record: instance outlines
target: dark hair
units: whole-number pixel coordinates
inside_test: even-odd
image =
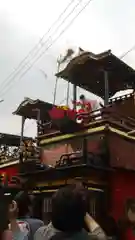
[[[131,209],[133,213],[134,212],[135,214],[135,199],[133,198],[129,198],[126,200],[125,209],[125,214],[127,215],[129,210]]]
[[[84,191],[83,191],[74,185],[70,185],[60,189],[57,192],[53,197],[52,200],[52,223],[55,228],[62,231],[67,232],[72,232],[79,231],[83,228],[84,222],[84,217],[86,213],[86,199],[84,195]]]
[[[123,216],[119,219],[118,223],[120,235],[121,235],[121,239],[123,238],[123,234],[125,234],[125,233],[129,226],[130,228],[131,224],[131,223],[128,218],[128,211],[130,210],[134,212],[135,212],[135,199],[133,198],[127,198],[125,202],[124,212]]]
[[[86,98],[85,97],[82,93],[82,95],[80,95],[80,99],[82,100]]]
[[[22,191],[20,192],[16,195],[14,200],[17,202],[18,210],[18,216],[19,218],[24,217],[29,213],[29,206],[31,205],[31,201],[30,196],[26,193]]]

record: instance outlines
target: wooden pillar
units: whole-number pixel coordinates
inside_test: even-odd
[[[22,117],[21,126],[21,130],[20,143],[20,145],[23,140],[24,128],[25,121],[26,119],[23,115]]]
[[[19,165],[20,172],[21,170],[21,169],[23,162],[23,154],[21,150],[23,140],[24,132],[24,126],[26,118],[23,116],[22,117],[21,126],[21,130],[20,143],[20,154],[19,163],[20,167]]]
[[[66,102],[66,106],[69,106],[69,100],[70,88],[70,82],[68,80],[67,87],[67,93]]]
[[[105,91],[105,106],[108,105],[109,101],[109,82],[108,75],[108,71],[105,70],[104,73],[104,77]]]
[[[83,150],[82,148],[83,154],[83,163],[86,164],[87,164],[88,151],[87,146],[87,140],[85,136],[83,139]]]
[[[73,84],[73,109],[76,110],[76,106],[77,96],[77,88],[76,84]]]
[[[40,117],[41,119],[41,114],[40,109],[37,109],[37,138],[39,135],[39,130],[38,132],[39,128],[38,130],[38,124],[40,124],[40,119],[41,121]]]

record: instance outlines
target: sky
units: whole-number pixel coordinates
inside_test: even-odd
[[[26,96],[34,99],[38,98],[52,103],[55,80],[55,74],[57,71],[57,59],[61,53],[63,56],[68,48],[78,49],[79,46],[84,49],[95,53],[99,53],[106,50],[111,49],[114,54],[120,56],[135,44],[135,31],[134,27],[135,17],[135,0],[93,0],[87,7],[75,20],[65,32],[58,38],[56,42],[52,43],[58,36],[68,25],[71,20],[75,17],[88,0],[75,0],[68,11],[67,14],[80,2],[78,6],[71,15],[59,29],[59,31],[55,31],[60,23],[55,26],[54,31],[47,35],[41,40],[43,36],[48,30],[71,0],[22,0],[1,0],[0,3],[0,86],[0,99],[4,99],[4,103],[0,103],[0,132],[20,134],[21,124],[21,120],[19,116],[13,116],[12,113]],[[60,79],[58,83],[56,102],[59,103],[66,97],[66,91],[67,83]],[[27,61],[15,78],[11,75],[7,80],[8,76],[13,73],[22,60],[26,57],[31,50],[40,40],[40,43],[33,54],[28,57]],[[25,135],[31,136],[35,136],[36,132],[36,127],[33,120],[27,120],[25,127]],[[135,69],[135,51],[131,51],[123,60]],[[27,71],[35,59],[38,50],[39,55],[44,52],[39,60]],[[97,96],[91,95],[94,99]],[[48,39],[49,35],[52,37]],[[82,91],[78,89],[79,93]]]

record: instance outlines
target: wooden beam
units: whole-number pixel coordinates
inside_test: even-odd
[[[128,135],[131,135],[135,134],[135,129],[133,130],[128,132]]]

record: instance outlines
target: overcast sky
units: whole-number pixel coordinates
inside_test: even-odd
[[[135,31],[134,27],[135,19],[135,0],[93,0],[64,34],[59,38],[57,42],[53,44],[38,62],[19,80],[20,74],[28,68],[24,67],[18,76],[10,81],[5,80],[8,76],[18,65],[21,61],[42,37],[70,1],[71,0],[1,0],[0,4],[0,84],[0,98],[4,98],[4,102],[0,104],[0,131],[18,134],[20,133],[20,118],[18,117],[12,116],[12,113],[23,99],[27,96],[34,99],[39,98],[51,102],[53,99],[53,92],[55,80],[54,74],[55,74],[57,68],[56,63],[57,57],[65,52],[68,47],[72,47],[75,49],[78,47],[97,53],[110,49],[112,49],[112,52],[118,56],[120,56],[135,44]],[[79,6],[56,34],[52,34],[52,40],[54,40],[58,35],[85,4],[89,0],[83,0]],[[57,98],[57,103],[58,103],[65,98],[65,93],[66,83],[61,80],[59,82]],[[125,57],[124,61],[133,67],[135,67],[135,63],[134,59],[135,55],[135,51],[133,51]],[[34,135],[36,131],[33,123],[29,121],[26,125],[25,135]],[[48,47],[51,42],[49,40],[46,44],[42,45],[41,53]],[[75,0],[69,11],[76,5],[79,0]],[[42,69],[47,75],[45,79]],[[30,60],[29,65],[34,60]],[[47,39],[47,35],[44,41]]]

